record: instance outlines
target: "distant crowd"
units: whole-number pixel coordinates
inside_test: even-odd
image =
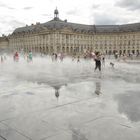
[[[72,55],[72,61],[77,61],[78,64],[81,60],[81,58],[86,59],[84,60],[89,59],[93,59],[95,62],[95,70],[94,68],[95,72],[98,68],[99,71],[101,71],[101,67],[105,67],[105,59],[106,55],[104,54],[99,53],[101,52],[87,52],[89,51],[86,52],[82,55],[75,55],[77,54]],[[62,53],[52,53],[51,57],[52,61],[57,61],[59,59],[60,61],[64,61],[63,60],[66,56],[66,54]],[[126,61],[127,58],[129,58],[133,59],[134,55],[133,57],[133,54],[128,55],[122,54],[124,55],[120,55],[117,53],[115,53],[114,56],[115,59],[119,61],[121,60]],[[25,53],[23,54],[24,58],[27,62],[33,62],[33,56],[32,51],[29,51],[29,53]],[[17,50],[13,55],[13,60],[16,62],[20,61],[19,60],[20,55],[18,54],[20,54]],[[6,62],[7,57],[6,59],[6,55],[2,55],[1,58],[1,62],[2,64],[5,60]],[[110,62],[110,64],[113,68],[115,64],[112,62]]]

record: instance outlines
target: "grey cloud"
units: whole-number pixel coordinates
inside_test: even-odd
[[[98,4],[94,4],[90,7],[93,9],[96,9],[100,7],[100,5]]]
[[[13,29],[9,29],[4,32],[6,35],[13,34],[11,33],[15,30]]]
[[[140,0],[120,0],[116,2],[115,6],[122,7],[120,8],[125,8],[129,10],[139,10],[140,8]]]
[[[3,19],[1,20],[0,21],[0,26],[2,29],[0,31],[4,33],[5,34],[12,33],[14,29],[19,28],[17,27],[22,27],[26,25],[24,22],[18,20],[13,16],[4,15],[0,15],[0,19]]]
[[[0,2],[0,7],[6,8],[11,10],[16,9],[5,4]]]
[[[27,10],[29,10],[33,8],[34,7],[25,7],[22,9]]]
[[[8,26],[9,25],[13,28],[15,28],[25,26],[25,23],[15,20],[12,20],[8,22]]]
[[[77,8],[70,10],[65,13],[68,15],[77,15],[79,13]]]
[[[8,27],[8,30],[14,30],[16,28],[25,26],[25,23],[18,21],[15,19],[13,20],[5,20],[5,22],[0,22],[4,25],[3,26],[7,27],[6,26]]]
[[[25,26],[25,23],[15,20],[10,20],[12,21],[8,21],[7,24],[8,28],[7,33],[11,32],[9,33],[11,33],[17,28]]]
[[[42,14],[42,16],[48,17],[52,17],[52,15],[50,14]]]
[[[126,24],[132,22],[133,23],[134,21],[135,20],[128,17],[127,19],[125,15],[123,16],[117,16],[119,15],[114,16],[111,12],[110,14],[108,13],[109,14],[103,13],[98,14],[100,13],[94,13],[91,17],[91,21],[95,21],[94,22],[94,24],[101,25],[111,25]],[[92,23],[93,25],[93,22],[91,22]]]
[[[118,21],[119,20],[110,15],[102,14],[94,14],[94,23],[100,25],[112,25],[117,24]]]
[[[8,35],[8,34],[13,32],[13,30],[9,29],[7,30],[4,25],[1,25],[0,28],[0,36],[2,36],[2,34],[7,35]]]
[[[6,7],[6,5],[2,3],[0,3],[0,7]]]
[[[9,23],[10,20],[11,22],[14,18],[14,16],[6,15],[0,15],[0,19],[3,19],[1,20],[0,21],[0,23],[3,24]],[[6,18],[5,19],[5,17],[6,17]]]

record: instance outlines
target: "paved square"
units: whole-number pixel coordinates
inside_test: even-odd
[[[74,61],[70,58],[65,58],[63,62],[57,61],[53,61],[53,63],[49,57],[39,57],[35,56],[32,63],[27,63],[22,57],[18,63],[13,62],[12,58],[8,57],[6,61],[2,64],[0,64],[0,140],[94,140],[140,140],[140,73],[140,61],[130,61],[124,62],[122,61],[118,62],[114,60],[115,68],[112,68],[109,64],[111,60],[106,60],[105,67],[102,68],[102,72],[94,71],[94,60],[85,60],[81,59],[80,62]]]

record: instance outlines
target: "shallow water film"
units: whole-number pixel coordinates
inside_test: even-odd
[[[21,56],[18,62],[14,62],[12,56],[7,56],[5,61],[0,63],[0,140],[94,140],[140,140],[140,65],[140,61],[138,60],[117,61],[113,59],[106,59],[105,66],[102,66],[102,70],[100,73],[98,70],[94,71],[95,63],[93,60],[86,60],[82,59],[78,62],[69,57],[65,57],[63,61],[58,60],[53,62],[50,56],[34,56],[32,62],[28,62]],[[110,62],[114,63],[114,67],[110,66]]]

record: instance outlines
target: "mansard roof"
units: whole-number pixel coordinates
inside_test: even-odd
[[[76,32],[80,31],[78,32],[83,31],[87,32],[90,31],[94,31],[94,26],[92,25],[88,25],[73,23],[67,22],[66,20],[64,21],[57,19],[59,20],[52,20],[43,24],[43,26],[47,27],[49,29],[59,29],[68,28],[74,31],[78,31]]]
[[[140,23],[129,24],[119,25],[88,25],[73,23],[67,22],[65,19],[64,21],[59,19],[60,18],[54,18],[54,19],[45,23],[41,24],[39,24],[28,26],[23,27],[15,29],[15,32],[14,30],[13,34],[20,33],[34,32],[38,32],[42,31],[46,29],[51,30],[60,30],[66,28],[70,29],[75,32],[82,33],[92,33],[90,34],[99,33],[110,33],[127,32],[135,32],[140,31]]]

